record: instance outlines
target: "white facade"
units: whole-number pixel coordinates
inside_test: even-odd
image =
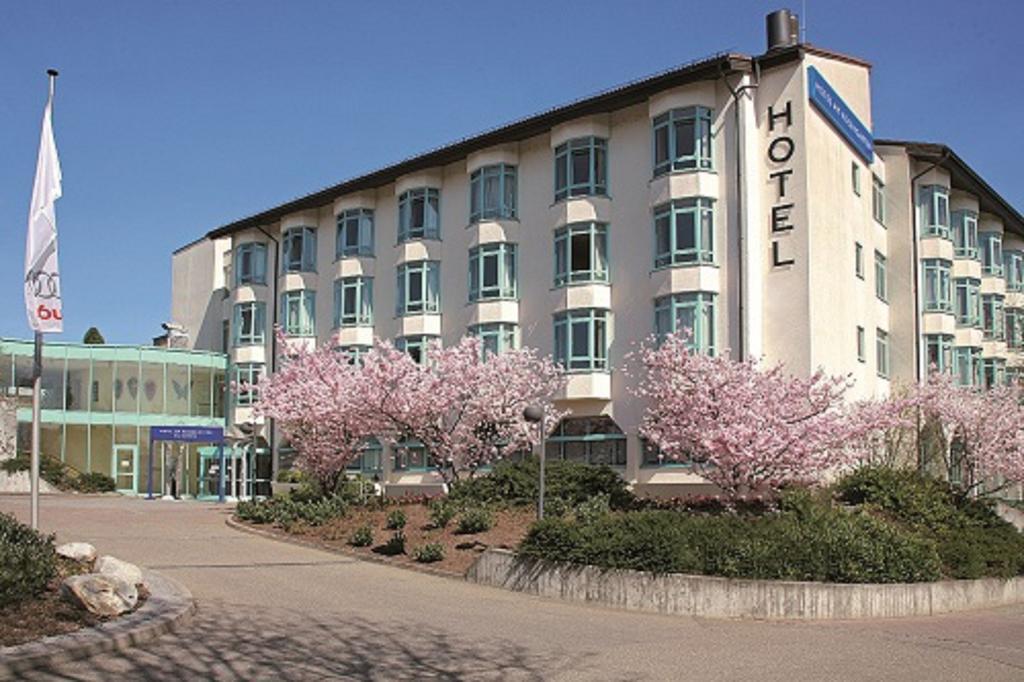
[[[616,464],[628,481],[666,491],[701,482],[684,468],[646,463],[637,430],[643,409],[622,369],[627,355],[656,330],[656,308],[673,319],[694,304],[708,315],[696,324],[696,337],[711,351],[784,363],[794,373],[852,374],[856,396],[885,395],[894,381],[914,381],[927,363],[927,340],[940,333],[953,347],[977,349],[977,359],[1014,367],[1021,360],[995,332],[987,334],[972,320],[957,322],[954,280],[977,279],[979,295],[1013,309],[1024,306],[1020,280],[1007,284],[1003,271],[956,253],[948,220],[976,214],[980,233],[1002,235],[1004,249],[1024,249],[1024,220],[954,155],[926,145],[879,143],[869,162],[809,100],[809,68],[816,69],[869,131],[872,120],[869,64],[800,44],[755,57],[725,55],[595,97],[374,173],[222,228],[175,253],[172,321],[188,327],[194,347],[220,350],[226,320],[231,363],[270,371],[274,320],[308,342],[368,347],[375,336],[398,339],[437,338],[447,345],[485,324],[519,344],[555,354],[558,321],[566,318],[588,348],[570,358],[564,405],[576,417],[609,417],[575,424],[568,429],[615,425],[603,439],[557,441],[552,453]],[[944,187],[950,201],[946,235],[914,237],[923,223],[920,205],[924,187]],[[939,260],[950,263],[950,304],[924,300],[924,270]],[[378,476],[398,488],[435,481],[431,472],[400,469],[385,455]],[[372,313],[359,304],[335,325],[335,288],[357,300],[370,281]],[[672,132],[667,159],[658,152],[666,122]],[[237,405],[234,422],[250,421],[251,409]],[[564,146],[578,147],[565,166],[559,166]],[[568,268],[559,269],[558,245],[565,243]],[[483,278],[479,301],[470,296],[475,276]],[[486,172],[498,178],[485,187],[472,179]],[[412,297],[422,287],[428,295],[439,286],[439,299]],[[260,425],[262,436],[273,443],[269,425]],[[413,224],[401,225],[404,204]],[[372,215],[372,244],[365,243]]]

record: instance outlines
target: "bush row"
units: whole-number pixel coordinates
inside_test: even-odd
[[[117,488],[114,479],[107,475],[99,472],[89,472],[81,473],[54,458],[43,456],[40,460],[40,477],[52,485],[62,490],[72,490],[84,493],[112,492]],[[2,467],[5,472],[11,474],[30,470],[31,465],[30,456],[25,454],[20,454],[15,457],[4,461]]]
[[[55,553],[53,536],[43,535],[20,523],[11,515],[0,513],[0,605],[6,605],[38,595],[57,574],[57,558]]]
[[[242,520],[257,524],[272,524],[287,527],[299,522],[312,526],[320,526],[335,518],[344,516],[348,508],[348,504],[342,497],[327,497],[311,499],[296,499],[286,495],[263,500],[240,501],[236,507],[236,515]]]

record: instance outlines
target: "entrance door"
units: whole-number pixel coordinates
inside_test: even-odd
[[[135,494],[137,491],[138,445],[115,445],[113,449],[112,470],[118,492]]]

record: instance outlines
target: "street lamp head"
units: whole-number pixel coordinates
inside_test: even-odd
[[[535,423],[541,422],[544,417],[544,409],[540,406],[533,405],[525,408],[523,412],[523,416],[528,422]]]

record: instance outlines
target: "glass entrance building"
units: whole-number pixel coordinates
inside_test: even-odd
[[[150,426],[225,426],[227,395],[227,357],[221,353],[140,346],[96,345],[49,343],[44,344],[41,402],[41,454],[62,461],[80,472],[99,472],[113,477],[118,490],[127,493],[145,493],[149,487]],[[154,446],[152,491],[157,495],[168,492],[179,495],[204,496],[211,494],[210,479],[218,472],[200,455],[211,449],[201,444],[158,444]],[[33,342],[0,338],[0,392],[17,397],[17,451],[27,453],[31,444],[31,404]]]

